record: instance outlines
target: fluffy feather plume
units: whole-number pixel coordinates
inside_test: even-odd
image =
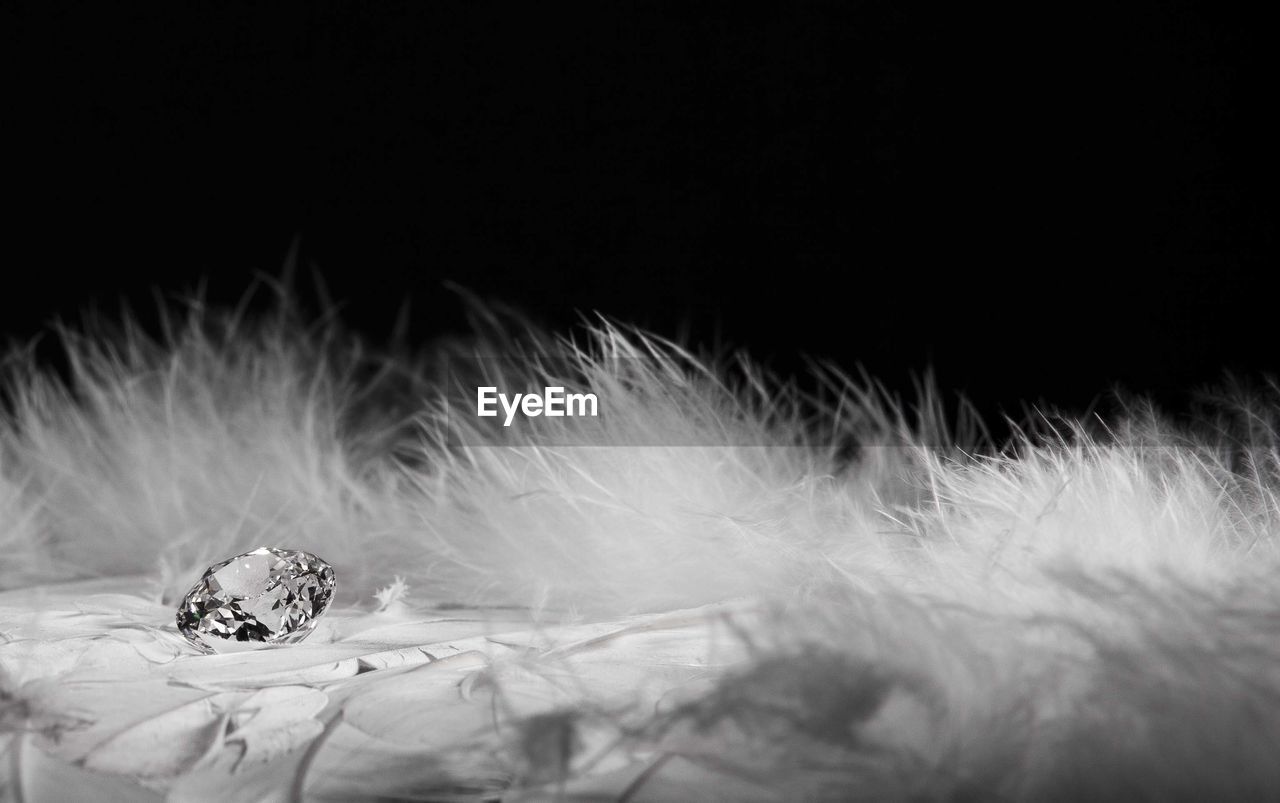
[[[871,799],[1267,799],[1280,797],[1280,584],[1276,583],[1280,472],[1273,395],[1216,407],[1193,432],[1140,407],[1104,429],[1068,420],[992,449],[967,419],[951,429],[927,384],[911,409],[874,384],[818,367],[822,393],[807,396],[739,360],[708,360],[647,333],[600,321],[575,342],[481,316],[475,338],[415,356],[373,350],[329,321],[309,325],[287,310],[265,321],[193,306],[154,340],[133,327],[61,330],[69,371],[59,378],[19,352],[8,360],[0,451],[0,685],[8,762],[0,783],[17,800],[108,790],[183,799]],[[309,549],[339,568],[339,596],[329,624],[302,645],[241,656],[198,656],[175,634],[171,608],[208,563],[265,544]],[[455,411],[472,400],[447,365],[485,365],[495,386],[577,385],[597,393],[609,414],[589,421],[544,419],[536,429],[475,428]]]

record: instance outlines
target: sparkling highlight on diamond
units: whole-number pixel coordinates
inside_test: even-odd
[[[335,587],[335,575],[331,566],[315,555],[305,551],[263,547],[211,566],[183,599],[177,615],[177,626],[186,639],[204,652],[236,652],[271,644],[297,643],[310,634],[331,602]]]

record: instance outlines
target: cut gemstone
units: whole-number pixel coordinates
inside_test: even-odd
[[[315,555],[305,551],[263,547],[211,566],[183,599],[177,615],[177,626],[188,641],[204,652],[234,652],[270,644],[296,643],[310,634],[332,600],[335,587],[335,575],[331,566]]]

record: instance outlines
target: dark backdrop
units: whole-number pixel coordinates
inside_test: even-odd
[[[21,340],[94,300],[110,309],[119,297],[146,308],[152,287],[180,293],[205,276],[214,301],[234,301],[257,271],[277,273],[295,237],[356,328],[384,337],[401,302],[412,300],[413,335],[421,340],[460,329],[463,306],[443,281],[516,305],[556,328],[591,310],[705,343],[718,336],[789,372],[803,353],[863,365],[895,386],[932,363],[944,388],[967,391],[987,413],[1042,399],[1080,409],[1117,383],[1170,404],[1228,369],[1255,375],[1280,365],[1267,282],[1276,264],[1274,83],[1266,25],[1216,4],[1125,2],[1102,7],[910,8],[902,2],[664,3],[394,2],[159,6],[37,1],[6,5],[2,22],[14,56],[5,115],[3,332]]]

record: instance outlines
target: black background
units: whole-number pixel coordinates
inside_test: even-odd
[[[964,8],[882,3],[338,3],[160,6],[23,2],[0,11],[13,58],[5,117],[3,333],[20,342],[93,302],[110,309],[122,298],[145,310],[153,287],[179,294],[205,278],[212,301],[234,302],[258,272],[277,274],[295,237],[355,329],[384,338],[402,302],[410,300],[413,338],[422,341],[463,328],[463,305],[444,280],[516,306],[559,329],[591,310],[705,344],[719,337],[788,373],[806,354],[864,366],[896,387],[931,364],[944,388],[969,394],[988,414],[1042,399],[1078,410],[1117,384],[1169,404],[1228,370],[1256,375],[1280,366],[1268,285],[1276,265],[1274,85],[1264,22],[1206,2]]]

